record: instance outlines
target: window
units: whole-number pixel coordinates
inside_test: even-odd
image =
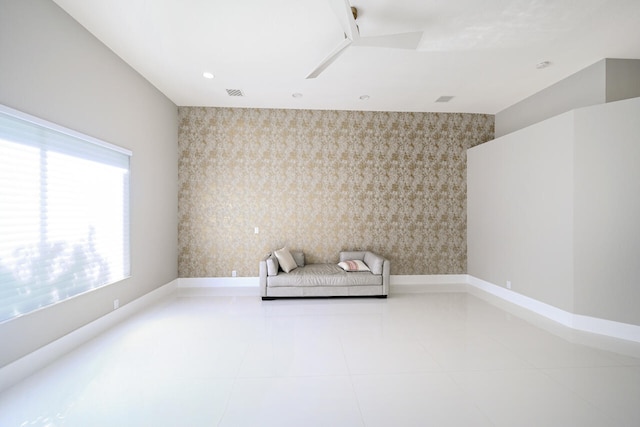
[[[129,167],[131,152],[95,139],[5,107],[0,106],[0,322],[10,319],[128,277],[130,273],[129,246]]]

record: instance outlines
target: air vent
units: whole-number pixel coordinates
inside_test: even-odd
[[[446,103],[450,101],[455,97],[453,96],[441,96],[434,102],[439,103]]]
[[[244,93],[239,89],[226,89],[227,92],[229,96],[236,97],[243,97],[244,95]]]

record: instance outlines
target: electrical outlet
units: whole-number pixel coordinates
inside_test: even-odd
[[[254,227],[254,232],[255,234],[259,234],[259,227]]]
[[[511,289],[511,281],[507,280],[506,283],[506,287],[507,289]]]
[[[113,309],[115,310],[119,308],[120,302],[119,304],[119,299],[114,299],[113,304]]]
[[[232,272],[232,277],[237,277],[237,272],[238,271],[234,270]]]

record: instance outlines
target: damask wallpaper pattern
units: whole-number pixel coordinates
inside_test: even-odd
[[[466,149],[494,138],[494,118],[490,115],[451,113],[424,113],[247,109],[179,107],[179,277],[229,277],[234,269],[241,276],[258,276],[258,260],[269,252],[284,246],[305,251],[307,262],[336,262],[340,250],[369,249],[391,259],[393,275],[436,274],[460,274],[466,271]]]

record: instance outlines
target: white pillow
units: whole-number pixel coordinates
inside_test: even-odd
[[[348,272],[359,271],[370,271],[370,270],[364,262],[360,260],[349,260],[338,263],[340,264],[337,265]]]
[[[284,272],[288,273],[296,268],[297,268],[297,264],[287,247],[283,248],[275,251],[274,253],[279,263],[280,267]]]

